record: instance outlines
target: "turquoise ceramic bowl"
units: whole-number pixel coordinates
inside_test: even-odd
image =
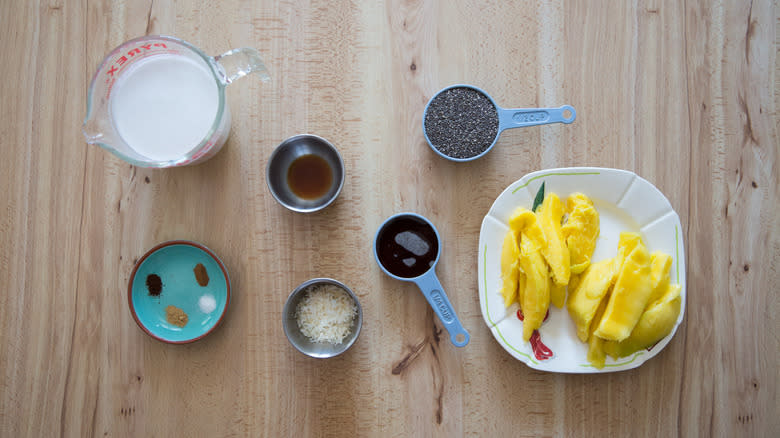
[[[150,336],[163,342],[177,344],[193,342],[202,338],[211,332],[222,322],[230,299],[230,284],[228,274],[223,264],[215,254],[203,245],[194,242],[178,240],[161,243],[148,251],[136,264],[131,274],[128,289],[128,300],[131,313],[139,327]],[[188,318],[186,325],[180,327],[169,322],[166,313],[167,306],[174,306],[184,311]],[[153,295],[146,283],[150,275],[157,275],[163,283],[158,295]],[[208,283],[204,286],[200,285],[194,271],[198,264],[202,264],[208,277]]]

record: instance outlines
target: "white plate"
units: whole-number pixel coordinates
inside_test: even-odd
[[[675,334],[685,312],[686,288],[683,236],[679,218],[666,197],[653,185],[630,171],[602,168],[563,168],[539,171],[528,174],[505,189],[495,201],[482,223],[479,242],[478,269],[480,306],[484,318],[494,337],[506,351],[532,368],[545,371],[571,373],[594,373],[620,371],[637,367],[661,351]],[[530,344],[522,340],[522,322],[516,316],[518,304],[505,309],[500,292],[501,285],[500,260],[503,240],[508,229],[508,218],[517,206],[522,206],[530,209],[537,191],[544,181],[546,193],[554,192],[563,200],[571,193],[580,191],[592,199],[600,217],[600,233],[592,260],[596,262],[616,255],[619,233],[625,231],[639,231],[650,252],[660,250],[672,256],[671,281],[680,285],[682,302],[680,314],[672,332],[650,349],[640,351],[616,361],[607,355],[606,366],[600,370],[590,365],[586,358],[587,345],[578,339],[575,327],[565,307],[561,310],[551,305],[549,318],[539,329],[541,340],[554,354],[551,358],[542,361],[536,358]]]

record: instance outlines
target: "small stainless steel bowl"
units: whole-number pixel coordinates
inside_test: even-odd
[[[337,149],[328,141],[318,136],[309,134],[301,134],[289,138],[282,142],[273,152],[268,161],[266,173],[266,182],[274,198],[285,207],[296,212],[309,213],[321,210],[331,204],[338,196],[343,186],[345,177],[344,163]],[[332,185],[326,194],[316,199],[305,199],[298,196],[292,191],[288,184],[288,172],[293,161],[300,157],[309,154],[313,154],[322,158],[327,162],[333,173]]]
[[[293,290],[284,305],[282,319],[284,331],[290,343],[300,352],[313,358],[327,358],[334,357],[348,350],[356,341],[360,333],[362,325],[362,308],[357,297],[347,286],[340,282],[329,278],[316,278],[304,282]],[[341,344],[337,344],[312,342],[309,338],[302,334],[297,323],[296,310],[308,287],[320,284],[329,284],[334,285],[346,291],[355,302],[357,309],[350,332]]]

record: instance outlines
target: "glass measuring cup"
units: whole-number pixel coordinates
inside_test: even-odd
[[[461,324],[435,272],[435,266],[441,254],[441,240],[437,230],[429,220],[415,213],[399,213],[388,218],[379,228],[375,237],[373,248],[375,259],[382,270],[391,277],[399,280],[414,282],[423,294],[449,334],[453,346],[462,347],[468,344],[470,336]],[[408,260],[414,258],[414,263]]]
[[[271,80],[258,52],[252,48],[234,49],[212,58],[194,46],[176,37],[155,35],[142,37],[125,42],[107,55],[93,76],[88,93],[87,113],[81,128],[88,144],[98,145],[133,165],[160,168],[193,164],[208,160],[221,149],[229,135],[231,117],[225,98],[225,86],[250,73],[258,73],[264,82]],[[188,116],[200,108],[185,107],[165,115],[164,104],[182,107],[182,102],[175,102],[177,95],[171,90],[176,89],[179,96],[193,94],[185,86],[192,86],[198,93],[205,88],[204,109],[201,125],[189,127],[176,122],[198,123],[199,118]],[[159,154],[153,153],[157,141],[148,141],[159,134],[161,149],[169,146],[163,139],[174,138],[178,132],[191,140],[169,145],[174,148]],[[144,81],[150,85],[145,92],[159,98],[154,101],[132,100],[133,92],[144,86]],[[139,116],[147,110],[164,113],[147,123],[152,126],[131,130],[128,126],[137,127],[146,121]],[[134,125],[123,122],[124,133],[117,122],[118,113],[127,118],[136,113],[140,118],[133,120]],[[168,88],[156,89],[150,88],[161,83],[174,84]],[[119,100],[129,102],[123,108],[117,106]],[[134,74],[133,89],[128,87]],[[129,136],[135,139],[132,146],[128,141]],[[146,68],[143,77],[139,76],[142,68]],[[148,67],[155,62],[154,71]]]
[[[436,153],[446,159],[457,162],[462,162],[475,160],[487,154],[495,145],[502,132],[507,129],[557,123],[571,124],[576,118],[576,112],[573,106],[567,105],[556,108],[531,108],[507,109],[499,107],[490,95],[480,88],[471,85],[457,84],[442,89],[429,100],[425,108],[422,120],[424,137],[430,148]],[[449,91],[458,88],[462,88],[474,90],[487,98],[495,109],[498,127],[490,145],[483,151],[473,156],[462,158],[450,156],[437,149],[429,137],[426,127],[426,119],[432,103]],[[469,103],[464,101],[464,106]]]

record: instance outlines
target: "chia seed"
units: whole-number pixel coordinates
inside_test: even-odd
[[[466,87],[458,87],[446,90],[438,94],[429,104],[424,120],[424,130],[431,144],[440,152],[448,157],[460,159],[470,158],[479,155],[489,148],[497,136],[498,130],[498,112],[491,100],[484,94],[474,89]]]

